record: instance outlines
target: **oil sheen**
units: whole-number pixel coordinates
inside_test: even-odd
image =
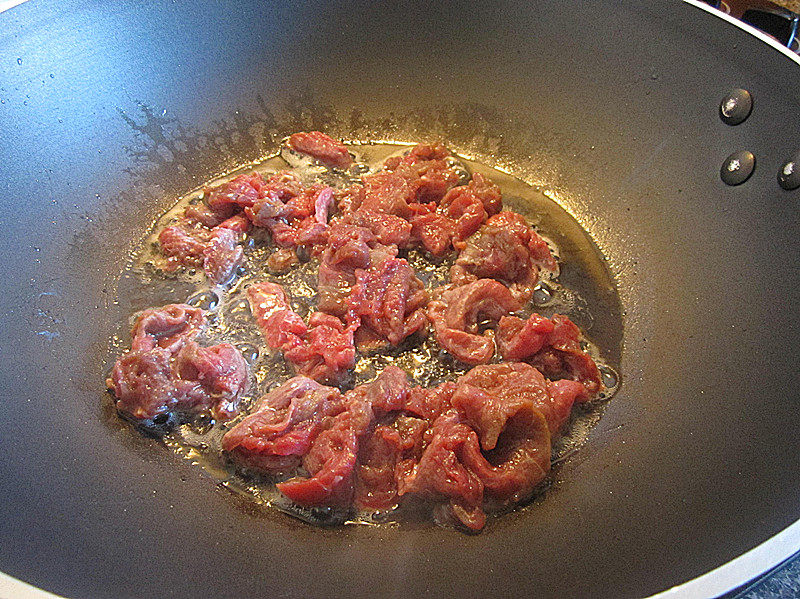
[[[245,260],[233,280],[224,285],[211,286],[201,271],[185,270],[170,274],[163,272],[164,260],[158,250],[157,235],[163,227],[178,219],[186,205],[203,200],[203,189],[218,184],[245,172],[271,173],[291,168],[306,184],[321,183],[341,188],[358,181],[361,174],[378,170],[386,158],[409,150],[409,144],[354,144],[349,147],[357,162],[345,173],[330,170],[288,149],[255,164],[250,164],[185,195],[154,224],[132,256],[118,283],[119,307],[132,316],[144,308],[171,303],[186,302],[209,311],[208,325],[200,340],[209,343],[230,342],[238,347],[251,367],[250,393],[244,398],[242,414],[246,414],[257,398],[293,375],[279,353],[265,346],[251,313],[244,291],[250,283],[267,280],[280,284],[289,295],[292,308],[305,318],[316,304],[317,259],[302,262],[283,275],[270,274],[265,264],[273,249],[267,236],[258,231],[244,237]],[[582,330],[587,340],[586,349],[598,361],[605,387],[597,400],[574,409],[572,419],[554,447],[553,463],[563,461],[584,443],[604,406],[618,388],[622,325],[619,297],[601,251],[571,215],[539,189],[532,187],[513,175],[459,156],[456,160],[466,182],[471,173],[479,172],[497,184],[503,192],[504,206],[523,215],[549,243],[560,264],[559,276],[541,281],[524,313],[537,312],[548,317],[557,312],[569,316]],[[205,469],[219,484],[260,504],[269,505],[308,521],[322,523],[336,520],[336,515],[324,510],[303,510],[287,503],[267,479],[239,474],[221,455],[221,437],[237,420],[222,424],[203,416],[181,425],[163,438],[164,445]],[[342,384],[344,388],[370,381],[390,363],[405,369],[414,384],[429,386],[458,377],[469,369],[442,350],[431,336],[421,339],[414,336],[397,348],[359,355],[351,377]],[[434,260],[422,250],[401,251],[429,289],[445,283],[454,258]],[[130,322],[123,324],[112,338],[108,359],[108,368],[129,343]],[[413,509],[393,514],[364,514],[348,518],[349,523],[372,524],[408,518]]]

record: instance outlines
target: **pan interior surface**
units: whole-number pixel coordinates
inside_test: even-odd
[[[4,385],[0,405],[0,449],[5,457],[0,482],[0,571],[67,597],[216,596],[444,595],[643,596],[690,579],[743,553],[798,519],[799,441],[792,424],[800,418],[796,342],[799,292],[797,193],[780,191],[775,174],[800,141],[800,74],[795,63],[753,37],[689,5],[659,0],[604,2],[375,5],[371,3],[241,3],[235,10],[217,3],[27,2],[0,15],[0,123],[4,255],[0,337]],[[146,228],[172,201],[207,181],[266,155],[290,132],[316,129],[353,141],[443,141],[460,154],[513,173],[528,185],[539,186],[585,230],[601,252],[619,290],[624,330],[619,366],[624,383],[581,450],[561,464],[554,486],[530,507],[495,521],[482,535],[467,536],[429,526],[314,528],[235,500],[198,469],[114,419],[102,397],[107,334],[130,314],[116,299],[116,279]],[[751,91],[755,109],[744,124],[731,128],[718,119],[719,100],[734,87]],[[757,155],[756,171],[744,185],[727,188],[718,178],[724,157],[744,148]]]

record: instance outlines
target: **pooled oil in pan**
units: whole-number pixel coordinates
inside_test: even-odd
[[[201,270],[187,269],[169,275],[163,271],[164,261],[158,250],[157,235],[163,227],[179,218],[187,204],[202,201],[203,188],[185,195],[152,226],[119,281],[119,304],[131,315],[148,307],[183,301],[209,311],[208,325],[200,339],[210,343],[228,342],[237,346],[251,367],[250,393],[242,399],[242,414],[231,422],[219,423],[204,414],[178,426],[162,437],[166,446],[205,469],[219,483],[234,492],[316,524],[378,524],[416,517],[414,507],[387,514],[344,514],[328,508],[308,509],[293,505],[275,489],[274,482],[265,477],[244,474],[226,461],[221,450],[221,437],[248,412],[257,398],[293,375],[279,352],[266,347],[250,310],[244,289],[251,283],[267,280],[282,285],[293,309],[305,318],[316,304],[317,258],[297,264],[284,274],[270,274],[266,262],[274,250],[267,235],[258,230],[244,237],[244,262],[230,283],[211,286]],[[604,386],[597,400],[574,408],[571,420],[553,446],[552,463],[563,461],[580,447],[601,415],[603,407],[620,385],[618,374],[622,333],[620,305],[616,288],[599,249],[577,222],[558,203],[513,175],[463,157],[453,159],[467,181],[471,173],[482,173],[502,189],[504,206],[523,215],[549,243],[561,266],[559,276],[541,280],[523,313],[537,312],[550,318],[555,312],[566,315],[578,325],[586,337],[586,349],[598,363]],[[440,348],[432,336],[413,335],[396,348],[358,355],[352,375],[342,384],[343,389],[372,380],[388,365],[393,364],[406,371],[413,383],[428,387],[456,378],[470,369]],[[345,172],[328,169],[289,149],[203,185],[214,186],[244,172],[270,173],[291,169],[307,184],[319,183],[342,188],[359,181],[361,175],[379,169],[386,158],[409,150],[408,143],[350,144],[356,163]],[[423,250],[400,251],[429,290],[446,283],[454,257],[434,260]],[[127,344],[125,325],[112,340],[108,368]]]

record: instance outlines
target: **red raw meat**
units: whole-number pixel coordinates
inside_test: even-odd
[[[167,270],[173,270],[182,265],[199,265],[211,234],[209,230],[200,228],[190,229],[180,225],[170,225],[161,231],[158,238],[161,251],[167,258]]]
[[[469,444],[477,445],[477,435],[469,426],[463,423],[461,417],[452,410],[436,419],[431,427],[431,440],[425,449],[419,461],[411,468],[409,473],[399,480],[398,492],[401,496],[410,493],[418,494],[434,499],[443,498],[447,500],[453,516],[466,526],[474,530],[480,530],[485,524],[486,516],[483,510],[483,499],[484,485],[480,478],[465,464],[466,448]]]
[[[261,397],[252,412],[225,434],[222,440],[222,448],[233,460],[242,465],[272,474],[287,473],[300,464],[302,458],[309,450],[313,441],[322,429],[325,420],[343,410],[342,397],[337,389],[321,385],[305,376],[296,376]]]
[[[361,318],[362,327],[369,327],[374,346],[376,340],[385,339],[391,345],[398,345],[408,336],[424,328],[428,322],[423,309],[427,301],[427,294],[421,281],[415,277],[414,271],[405,259],[390,258],[368,270],[360,269],[355,270],[356,284],[353,288],[349,301],[355,315]]]
[[[203,313],[201,309],[192,307],[186,304],[170,304],[160,308],[150,308],[143,311],[136,320],[131,332],[133,351],[148,350],[157,346],[172,353],[177,352],[183,344],[194,339],[198,334],[204,323]]]
[[[266,195],[266,183],[260,175],[253,173],[252,174],[240,175],[229,181],[214,187],[205,190],[207,196],[206,203],[212,211],[225,217],[231,216],[234,210],[253,206],[258,200]]]
[[[461,176],[460,172],[447,159],[451,157],[450,152],[442,145],[419,144],[410,150],[408,154],[401,157],[393,157],[386,160],[384,164],[384,170],[395,174],[403,178],[407,183],[413,199],[419,203],[434,202],[438,203],[450,189],[459,183]]]
[[[238,350],[228,343],[203,348],[193,340],[198,334],[203,321],[202,311],[183,304],[173,304],[160,308],[148,309],[139,316],[132,330],[132,348],[116,361],[106,385],[114,392],[117,410],[136,420],[150,420],[160,414],[174,411],[197,412],[210,408],[216,419],[229,419],[237,413],[240,398],[248,386],[248,367]]]
[[[286,300],[285,294],[281,286],[273,283],[263,282],[251,285],[247,289],[247,294],[251,310],[261,332],[270,348],[282,350],[301,345],[308,329],[302,318],[291,309]]]
[[[358,461],[355,504],[360,509],[369,509],[373,511],[381,511],[393,509],[398,503],[398,478],[407,476],[406,470],[419,460],[424,443],[423,436],[429,424],[425,420],[400,414],[390,424],[377,426],[372,434],[360,446]]]
[[[307,326],[288,304],[283,289],[275,283],[263,282],[248,286],[247,293],[252,312],[267,343],[271,348],[282,351],[286,360],[300,373],[322,382],[335,381],[355,364],[355,348],[353,342],[353,333],[359,323],[355,321],[346,326],[337,317],[319,312],[312,314]]]
[[[340,142],[319,131],[313,131],[309,132],[302,132],[291,135],[288,140],[288,145],[293,149],[299,152],[307,154],[320,161],[330,166],[344,169],[348,167],[352,164],[352,158],[349,153],[346,146]]]
[[[581,383],[584,389],[575,399],[580,403],[589,401],[601,388],[601,376],[598,368],[591,356],[582,349],[580,344],[581,334],[577,326],[566,316],[556,314],[549,320],[533,313],[527,320],[512,316],[502,318],[499,323],[497,337],[501,355],[506,359],[529,361],[550,379],[569,379]]]
[[[237,267],[241,264],[244,252],[238,243],[237,234],[232,230],[221,225],[212,231],[210,238],[203,252],[203,268],[209,279],[215,283],[220,284],[225,283],[231,279]]]
[[[450,273],[451,281],[458,286],[482,278],[491,278],[504,282],[520,302],[528,302],[539,277],[539,268],[555,271],[558,267],[545,241],[516,213],[504,211],[493,216],[473,235],[467,239]]]
[[[440,300],[431,301],[428,306],[427,314],[434,327],[436,338],[439,344],[459,360],[468,364],[479,364],[486,363],[494,356],[495,346],[491,329],[482,333],[478,330],[479,319],[488,319],[495,322],[521,307],[505,286],[491,279],[481,279],[471,283],[445,291]]]
[[[359,210],[398,216],[406,219],[410,217],[412,213],[408,203],[413,197],[413,192],[404,178],[389,172],[380,172],[370,175],[366,175],[362,177],[364,184],[364,197],[359,206]]]
[[[303,460],[303,466],[309,474],[308,478],[296,477],[277,485],[278,490],[294,502],[305,506],[328,505],[347,505],[351,503],[353,494],[353,474],[356,467],[359,439],[372,422],[373,415],[369,404],[356,398],[349,398],[345,410],[333,418],[331,425],[318,435]]]
[[[412,226],[411,239],[415,243],[419,244],[436,257],[441,257],[447,254],[451,249],[452,239],[455,233],[455,222],[449,217],[434,211],[426,211],[418,210],[417,214],[411,217],[410,222]]]

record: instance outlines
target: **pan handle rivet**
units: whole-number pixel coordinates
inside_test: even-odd
[[[745,121],[751,113],[753,105],[751,94],[747,90],[741,89],[734,89],[722,99],[719,109],[720,117],[724,123],[732,126],[737,125]]]
[[[778,182],[781,187],[786,190],[793,190],[800,187],[800,153],[797,153],[793,158],[782,165],[778,173]]]
[[[748,151],[743,150],[734,153],[726,158],[720,170],[720,175],[723,182],[728,185],[735,186],[743,183],[750,177],[754,170],[756,160],[754,155]]]

